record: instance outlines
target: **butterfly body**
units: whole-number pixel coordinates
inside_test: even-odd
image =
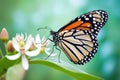
[[[82,15],[81,16],[76,18],[66,25],[64,26],[56,32],[52,31],[50,33],[53,37],[53,41],[57,47],[57,44],[63,51],[69,59],[70,60],[76,64],[82,64],[82,65],[86,63],[92,59],[97,51],[98,47],[97,37],[98,33],[103,26],[104,26],[107,21],[108,16],[106,12],[102,10],[94,10],[96,11],[92,11]]]

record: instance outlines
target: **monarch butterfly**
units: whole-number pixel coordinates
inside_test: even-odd
[[[74,63],[76,64],[80,64],[82,65],[88,62],[93,58],[97,51],[98,47],[97,37],[98,33],[100,30],[105,24],[107,22],[108,16],[106,12],[102,10],[96,10],[89,12],[80,16],[76,18],[66,25],[61,28],[56,32],[55,32],[51,30],[50,33],[51,34],[53,38],[52,40],[55,44],[56,47],[58,45],[63,51],[69,59],[70,60]]]

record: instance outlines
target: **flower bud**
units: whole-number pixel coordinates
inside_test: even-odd
[[[0,39],[4,41],[7,41],[9,37],[7,30],[4,28],[3,28],[0,34]]]
[[[14,48],[11,40],[9,40],[6,46],[6,47],[9,53],[10,52],[14,52],[16,50]]]

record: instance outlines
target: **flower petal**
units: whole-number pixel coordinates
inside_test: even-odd
[[[14,60],[18,59],[21,55],[19,52],[18,54],[12,55],[6,55],[6,59],[7,58],[10,60]]]
[[[50,42],[50,40],[46,40],[46,46],[49,46]]]
[[[15,49],[15,50],[19,52],[20,51],[20,47],[19,44],[15,38],[13,38],[12,41],[13,46]]]
[[[36,47],[40,49],[42,45],[43,44],[35,44]]]
[[[43,36],[41,41],[44,41],[45,40],[45,36],[44,38]]]
[[[21,39],[24,40],[24,36],[22,32],[21,35]]]
[[[47,51],[48,51],[51,49],[49,48],[44,49]]]
[[[25,55],[23,55],[22,58],[22,65],[25,70],[28,70],[29,66],[28,60],[27,59]]]
[[[16,36],[16,40],[19,41],[20,41],[20,34],[17,33]]]
[[[37,50],[30,51],[26,51],[25,55],[26,53],[26,55],[31,57],[34,56],[38,55],[40,51],[40,49],[35,49]]]
[[[32,35],[29,35],[25,45],[25,51],[26,51],[31,47],[32,43],[33,40]]]
[[[27,33],[25,33],[25,36],[24,41],[28,40],[27,39]]]
[[[49,52],[49,48],[46,48],[45,51],[46,54],[51,56],[55,56],[56,54],[55,53],[51,53]]]
[[[39,34],[37,34],[35,40],[36,44],[40,44],[41,42]]]

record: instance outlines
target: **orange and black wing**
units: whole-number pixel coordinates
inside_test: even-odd
[[[105,24],[107,22],[108,16],[106,12],[102,10],[95,10],[90,12],[89,12],[80,16],[76,18],[66,25],[61,28],[58,32],[65,31],[66,30],[70,30],[74,29],[79,30],[90,30],[96,37],[99,31]]]
[[[58,30],[57,34],[54,39],[55,41],[67,56],[71,61],[77,64],[84,64],[92,59],[97,51],[98,45],[97,39],[96,38],[99,31],[105,24],[107,22],[108,16],[106,12],[102,10],[94,10],[96,11],[92,11],[88,13],[84,14],[79,17],[76,18],[72,21],[63,27],[59,30]]]

